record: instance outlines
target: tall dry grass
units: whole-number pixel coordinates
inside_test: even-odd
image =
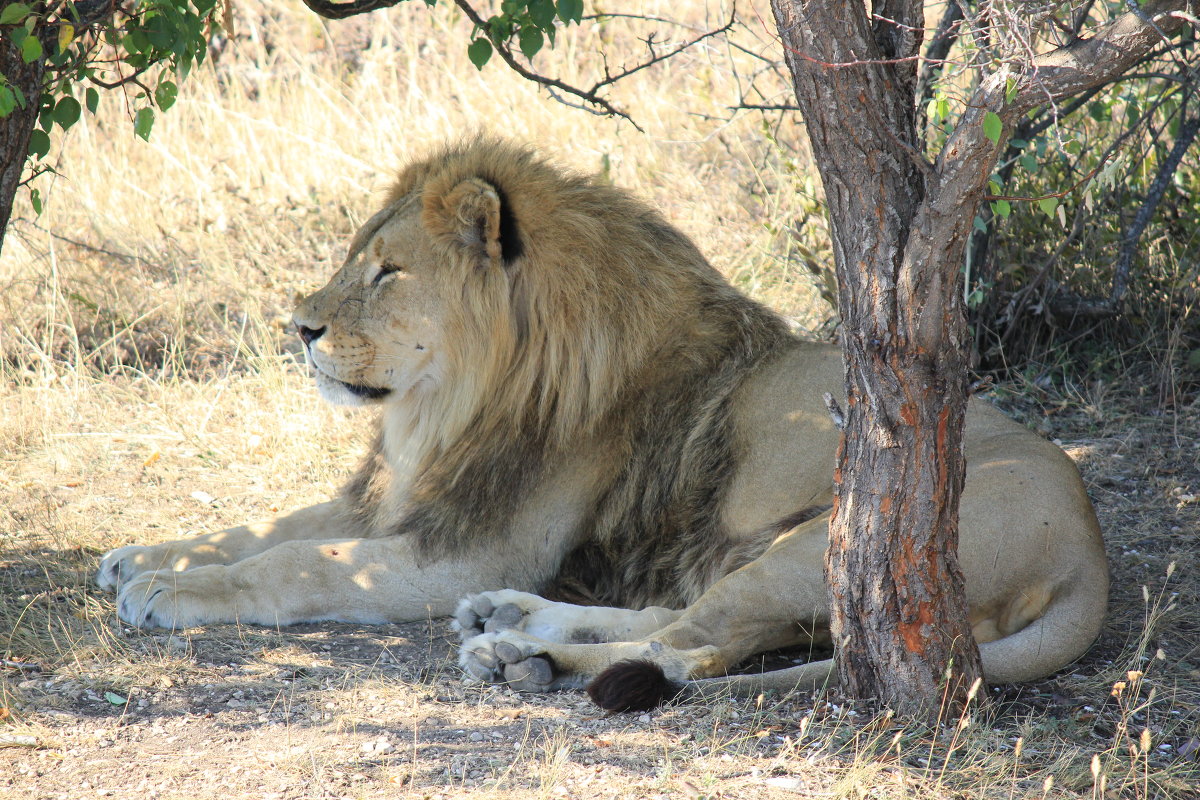
[[[453,7],[404,6],[341,23],[324,22],[294,0],[237,2],[232,35],[217,35],[209,60],[182,83],[179,103],[159,116],[149,143],[133,136],[128,103],[120,91],[104,95],[97,116],[87,115],[53,146],[54,174],[41,177],[42,216],[20,204],[6,238],[0,270],[0,551],[6,602],[0,605],[0,654],[61,665],[79,664],[92,657],[121,658],[122,637],[112,635],[109,599],[93,595],[87,579],[97,552],[131,541],[150,542],[216,529],[319,500],[335,491],[359,454],[365,419],[322,406],[298,360],[289,312],[298,296],[319,286],[337,266],[351,232],[368,217],[400,165],[448,139],[488,132],[531,142],[572,168],[599,173],[647,199],[685,230],[735,282],[800,321],[815,326],[825,314],[801,261],[790,254],[788,230],[816,208],[796,129],[780,121],[767,138],[760,116],[731,114],[747,75],[762,72],[768,38],[742,28],[738,50],[716,39],[618,85],[613,96],[647,131],[572,109],[495,63],[479,73],[465,56],[470,26]],[[598,27],[614,69],[644,57],[640,37],[653,29],[668,48],[726,20],[728,9],[719,3],[688,9],[683,17],[667,2],[646,2],[639,14],[679,18],[679,26],[601,24],[584,34],[573,27],[537,60],[540,69],[583,84],[603,74],[604,61],[592,48]]]
[[[715,39],[616,87],[613,96],[647,131],[566,107],[495,63],[478,73],[465,57],[469,27],[453,9],[409,4],[346,23],[323,23],[292,0],[238,2],[234,37],[182,84],[179,104],[159,118],[149,144],[135,138],[120,95],[105,96],[98,117],[85,116],[55,147],[57,177],[42,178],[45,213],[19,212],[6,239],[0,278],[0,658],[40,663],[55,673],[111,688],[152,684],[189,667],[172,648],[149,649],[115,621],[110,600],[88,583],[99,552],[130,541],[153,542],[213,530],[327,498],[351,469],[363,445],[364,418],[321,405],[297,359],[288,320],[295,297],[323,283],[400,163],[448,138],[489,131],[533,142],[570,167],[598,173],[646,198],[683,229],[736,284],[812,329],[828,314],[805,267],[827,257],[813,173],[794,122],[730,113],[753,76],[765,99],[786,99],[788,89],[754,53],[774,54],[763,3],[736,34],[737,48]],[[1081,743],[1075,731],[1038,712],[991,727],[987,717],[952,726],[949,733],[899,729],[886,719],[866,728],[821,699],[801,718],[762,705],[733,724],[728,716],[684,742],[642,736],[664,752],[662,791],[684,782],[699,796],[718,796],[729,758],[751,758],[779,738],[766,767],[783,785],[808,768],[824,771],[805,783],[828,796],[943,797],[1101,796],[1100,779],[1130,798],[1171,796],[1186,780],[1141,748],[1140,724],[1178,718],[1169,702],[1146,705],[1143,678],[1127,686],[1115,718],[1129,721],[1107,739]],[[556,49],[538,56],[539,69],[583,85],[603,72],[594,37],[604,40],[612,66],[640,59],[648,26],[607,24],[563,33]],[[572,742],[551,735],[527,753],[539,796],[552,796],[571,766]],[[682,41],[726,20],[727,7],[712,3],[686,8],[681,26],[661,28],[660,36]],[[20,708],[20,676],[0,671],[0,707]],[[1141,668],[1143,649],[1115,662],[1104,683]],[[679,19],[679,5],[647,0],[639,13]]]
[[[342,23],[323,22],[294,1],[266,0],[236,4],[233,37],[217,37],[209,61],[183,82],[178,104],[159,117],[149,143],[135,138],[122,94],[106,94],[96,117],[87,115],[54,145],[56,175],[41,178],[44,214],[19,211],[9,230],[0,267],[0,446],[0,535],[7,553],[83,547],[89,553],[122,543],[174,537],[307,503],[331,492],[354,460],[363,423],[319,405],[297,360],[289,318],[296,297],[320,285],[337,266],[347,242],[402,163],[448,139],[485,131],[532,142],[571,168],[598,173],[648,199],[686,231],[735,282],[803,322],[817,325],[824,313],[800,261],[788,257],[787,230],[812,210],[812,178],[796,168],[796,131],[783,124],[773,138],[764,137],[761,117],[731,114],[743,72],[762,68],[756,59],[715,40],[619,85],[614,96],[648,132],[567,107],[496,63],[479,73],[465,57],[469,26],[454,8],[405,6]],[[573,28],[538,59],[539,68],[583,84],[604,70],[590,39]],[[724,20],[728,10],[716,3],[693,10],[658,36],[683,41]],[[600,27],[614,66],[642,55],[638,25]],[[768,48],[767,39],[743,29],[742,45],[752,52]],[[674,17],[671,3],[650,2],[642,14]]]

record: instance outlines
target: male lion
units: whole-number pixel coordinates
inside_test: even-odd
[[[837,433],[821,398],[844,383],[837,349],[793,338],[777,316],[732,288],[681,233],[625,192],[551,167],[527,149],[489,139],[448,148],[405,169],[380,210],[352,240],[348,257],[328,285],[301,303],[294,316],[321,393],[332,402],[379,407],[378,434],[368,456],[337,499],[270,522],[158,545],[121,547],[103,557],[98,584],[119,589],[119,616],[133,625],[171,627],[237,621],[271,626],[319,620],[378,623],[454,614],[464,637],[460,662],[471,676],[533,690],[580,686],[620,659],[649,658],[673,680],[719,676],[753,653],[810,640],[829,620],[822,567]],[[1108,572],[1098,525],[1075,466],[1059,449],[977,400],[968,411],[959,554],[986,677],[996,683],[1044,676],[1078,657],[1095,638],[1105,611]],[[830,678],[823,661],[786,674],[787,682],[809,686]],[[553,602],[533,593],[585,598],[591,606]]]

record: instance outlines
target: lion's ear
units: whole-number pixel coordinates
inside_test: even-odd
[[[499,188],[478,177],[462,181],[444,194],[430,194],[425,197],[424,220],[426,225],[434,234],[449,234],[461,245],[475,252],[481,261],[497,266],[512,262],[520,253],[520,242],[515,218]]]

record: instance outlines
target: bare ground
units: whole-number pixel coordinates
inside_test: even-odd
[[[1200,798],[1200,617],[1196,616],[1200,473],[1195,411],[1146,418],[1088,405],[1070,412],[1022,401],[1018,411],[1064,443],[1083,469],[1104,524],[1115,581],[1108,625],[1092,652],[1071,670],[1034,686],[994,688],[994,708],[938,732],[906,727],[828,694],[676,705],[645,715],[603,716],[580,692],[527,697],[504,688],[463,685],[454,662],[454,637],[443,620],[395,626],[308,625],[277,630],[216,625],[177,633],[137,631],[121,624],[89,578],[102,548],[129,538],[155,539],[215,527],[299,501],[295,483],[271,483],[278,453],[201,452],[161,431],[163,419],[130,405],[119,436],[80,419],[75,438],[48,454],[31,443],[6,439],[4,484],[0,488],[0,590],[5,614],[0,634],[0,715],[0,794],[7,798],[408,797],[903,797],[1098,796],[1102,779],[1110,797]],[[208,426],[218,435],[256,389],[251,378],[230,378]],[[331,471],[293,464],[327,492],[338,464],[352,462],[355,448],[336,438],[322,441]],[[145,513],[165,529],[113,539],[104,532],[131,525],[153,504],[173,504],[167,516]],[[60,474],[30,480],[32,465],[49,456]],[[20,397],[53,389],[17,389],[6,407],[32,412]],[[775,666],[805,653],[772,655]]]

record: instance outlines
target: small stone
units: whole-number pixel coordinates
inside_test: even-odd
[[[474,742],[478,742],[483,741],[484,737],[482,733],[477,731],[471,733],[468,737],[470,741]]]
[[[642,723],[647,723],[651,722],[651,716],[648,714],[643,714],[638,717],[638,721]]]

